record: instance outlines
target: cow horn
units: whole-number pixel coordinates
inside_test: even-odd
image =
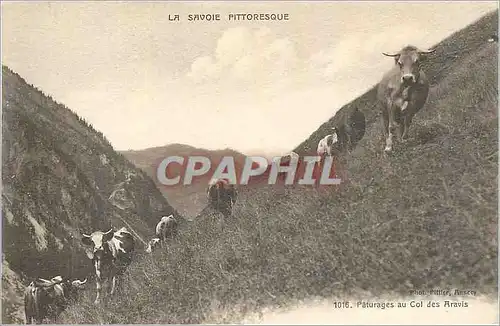
[[[419,48],[418,53],[423,54],[428,54],[432,53],[436,51],[436,49],[420,50]]]
[[[390,54],[383,52],[382,53],[383,55],[391,57],[396,57],[400,55],[400,54],[399,52],[394,54]]]
[[[87,282],[87,278],[85,278],[84,281],[77,280],[79,279],[73,281],[74,284],[79,285],[83,285]]]
[[[91,235],[83,234],[82,232],[82,238],[81,240],[84,245],[90,246],[92,244],[92,240]]]

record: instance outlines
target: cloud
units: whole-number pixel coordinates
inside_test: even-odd
[[[280,84],[287,78],[292,78],[297,71],[299,64],[296,47],[293,41],[286,37],[280,38],[273,34],[269,28],[265,27],[258,28],[236,27],[225,30],[216,43],[216,47],[212,55],[199,57],[192,64],[187,76],[192,81],[198,84],[210,83],[218,81],[225,87],[229,86],[260,87],[267,84]]]
[[[333,92],[353,98],[361,94],[379,81],[385,71],[389,70],[393,64],[392,60],[382,56],[382,52],[396,51],[408,44],[412,44],[422,48],[429,47],[436,43],[446,36],[446,30],[435,34],[431,31],[425,31],[424,27],[425,22],[416,23],[399,26],[396,34],[392,26],[381,28],[375,33],[352,33],[340,38],[332,45],[312,54],[307,61],[307,73],[311,82],[318,84],[330,84]],[[420,33],[415,33],[416,29]]]
[[[209,56],[204,56],[196,59],[191,66],[191,69],[187,76],[197,82],[201,82],[209,80],[215,78],[219,74],[218,72],[219,68],[215,61]]]

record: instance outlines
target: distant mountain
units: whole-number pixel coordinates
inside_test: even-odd
[[[237,171],[241,171],[245,165],[246,156],[239,152],[229,148],[217,150],[210,150],[176,143],[159,147],[155,147],[141,150],[122,151],[121,153],[137,167],[141,169],[154,180],[161,192],[178,211],[183,214],[192,218],[205,207],[207,203],[205,194],[207,185],[213,173],[211,173],[195,178],[191,185],[179,185],[168,187],[159,183],[157,177],[157,168],[160,162],[165,158],[169,156],[178,156],[185,157],[187,161],[188,156],[201,156],[210,158],[213,172],[224,156],[230,156],[234,158],[235,167]],[[183,169],[178,165],[173,163],[171,171],[174,175],[183,175]]]
[[[85,278],[92,267],[82,248],[80,234],[126,226],[138,237],[138,247],[142,246],[142,240],[152,235],[156,223],[163,214],[177,213],[160,193],[148,176],[115,151],[103,135],[74,113],[25,81],[19,76],[3,65],[2,70],[2,171],[3,263],[3,322],[23,323],[20,319],[21,300],[13,294],[22,295],[23,284],[36,277],[50,278],[57,275]]]

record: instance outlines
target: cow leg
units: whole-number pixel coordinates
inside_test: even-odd
[[[26,323],[29,324],[33,324],[40,323],[35,316],[28,316],[30,317],[26,317]]]
[[[386,139],[386,145],[384,151],[387,153],[392,151],[393,143],[393,136],[394,126],[390,125],[389,124],[389,129],[387,138]]]
[[[389,109],[388,116],[388,136],[386,140],[386,146],[384,150],[387,153],[391,152],[393,147],[394,135],[395,131],[399,137],[400,136],[401,128],[399,121],[399,112],[397,112],[397,109],[393,103],[388,103],[391,105],[387,108]]]
[[[404,123],[400,123],[396,125],[395,130],[397,134],[397,138],[400,140],[402,139],[405,126],[404,121],[402,122]]]
[[[408,116],[405,116],[404,121],[404,131],[403,129],[402,139],[405,140],[408,138],[408,130],[412,120],[412,117]]]
[[[382,122],[383,134],[384,138],[386,138],[388,133],[389,123],[389,118],[387,113],[388,112],[384,110],[382,114]]]
[[[391,150],[392,150],[392,137],[389,131],[389,118],[387,110],[383,110],[382,115],[383,140],[384,138],[386,145],[384,151],[387,152]]]
[[[112,281],[110,294],[113,295],[115,293],[117,278],[115,274],[112,278]]]
[[[345,147],[344,145],[345,150],[349,153],[351,153],[352,149],[352,137],[354,130],[350,123],[346,123],[346,126],[344,130],[345,136]]]
[[[96,283],[96,288],[97,292],[95,302],[94,300],[94,304],[96,304],[96,305],[100,303],[100,296],[101,288],[101,284],[98,280]]]
[[[350,134],[346,134],[345,144],[344,142],[343,147],[343,151],[344,151],[350,154],[351,152],[351,138]]]
[[[97,290],[96,298],[94,302],[94,304],[99,304],[100,302],[101,291],[102,285],[102,281],[100,275],[100,271],[96,278],[96,292]]]

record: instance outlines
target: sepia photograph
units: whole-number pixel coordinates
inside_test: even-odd
[[[498,205],[498,1],[207,1],[1,1],[2,118],[1,245],[2,251],[1,324],[239,324],[444,325],[499,324]]]

